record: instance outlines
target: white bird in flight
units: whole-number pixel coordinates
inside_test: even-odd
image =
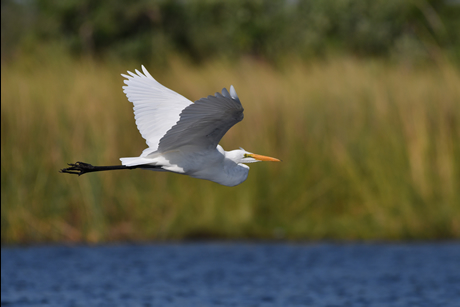
[[[233,86],[230,87],[230,92],[224,87],[221,92],[193,102],[162,85],[153,78],[142,65],[142,73],[135,69],[136,75],[128,70],[128,75],[121,74],[125,79],[123,89],[129,101],[133,103],[135,119],[138,128],[148,146],[139,157],[120,158],[122,165],[112,166],[94,166],[88,163],[78,162],[71,164],[60,172],[81,175],[85,173],[98,171],[141,168],[156,171],[165,171],[187,175],[196,178],[209,180],[227,186],[235,186],[246,180],[250,168],[244,164],[262,161],[281,161],[277,159],[248,152],[241,148],[236,150],[225,151],[218,143],[227,131],[234,125],[243,119],[243,108]]]

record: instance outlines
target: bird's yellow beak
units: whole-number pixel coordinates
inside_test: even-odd
[[[255,154],[251,154],[247,155],[257,160],[261,161],[265,161],[280,162],[280,160],[276,158],[266,156]]]

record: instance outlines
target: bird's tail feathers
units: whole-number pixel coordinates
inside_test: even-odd
[[[124,158],[120,158],[120,160],[122,163],[122,165],[129,166],[133,166],[147,164],[155,165],[156,164],[155,161],[149,158],[137,157],[126,157]]]

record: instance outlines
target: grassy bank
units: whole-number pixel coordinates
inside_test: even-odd
[[[214,62],[201,67],[191,66],[172,59],[169,69],[148,67],[152,75],[165,85],[193,100],[234,84],[245,109],[245,120],[230,130],[221,143],[226,150],[242,147],[247,150],[280,158],[284,162],[252,164],[248,180],[239,186],[231,188],[179,175],[138,170],[89,174],[80,177],[57,173],[68,162],[83,161],[98,165],[119,164],[118,157],[138,156],[146,146],[135,126],[131,105],[123,95],[121,73],[138,68],[139,64],[109,65],[86,60],[76,61],[56,58],[51,61],[24,60],[1,64],[1,235],[2,243],[65,241],[157,240],[207,237],[240,238],[335,239],[433,239],[460,238],[460,73],[447,63],[417,69],[346,58],[308,64],[290,62],[281,71],[248,60],[233,64]]]

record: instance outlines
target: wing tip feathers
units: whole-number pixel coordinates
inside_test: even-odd
[[[142,72],[141,72],[137,69],[135,69],[135,73],[131,72],[132,71],[127,71],[127,74],[122,73],[121,76],[129,80],[137,78],[145,78],[154,79],[145,67],[144,65],[141,65]],[[130,75],[127,75],[128,74]]]
[[[230,88],[230,93],[231,97],[239,102],[240,101],[235,89],[233,85],[231,85]]]
[[[224,97],[232,99],[237,101],[240,102],[239,98],[235,90],[233,85],[231,85],[230,88],[230,92],[225,88],[222,89],[221,93],[216,93],[215,96],[217,97],[224,96]]]

